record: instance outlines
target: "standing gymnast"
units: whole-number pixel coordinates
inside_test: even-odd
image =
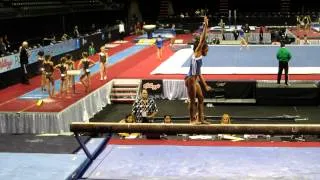
[[[175,24],[172,24],[171,31],[173,37],[171,38],[170,42],[170,46],[173,46],[175,42],[176,36]]]
[[[85,88],[85,92],[89,92],[90,88],[90,83],[91,85],[90,80],[90,65],[93,65],[94,63],[93,61],[88,58],[88,54],[87,52],[83,52],[82,55],[82,60],[81,58],[80,62],[78,66],[78,69],[83,69],[83,73],[80,77],[80,80],[82,84],[83,84]],[[86,80],[88,81],[85,81]]]
[[[71,54],[68,54],[65,56],[66,58],[67,71],[72,70],[74,70],[75,69],[74,62],[73,62]],[[67,93],[69,93],[71,89],[74,85],[75,81],[74,83],[74,76],[72,75],[67,75]]]
[[[195,124],[208,124],[208,122],[204,120],[204,97],[202,91],[202,89],[198,81],[200,81],[205,88],[206,91],[209,91],[213,89],[211,87],[207,85],[204,78],[201,73],[202,60],[203,56],[206,56],[208,51],[208,46],[205,39],[206,38],[208,23],[208,19],[205,15],[204,20],[203,31],[201,35],[200,34],[200,39],[194,43],[194,49],[193,47],[194,52],[191,61],[189,72],[186,77],[185,80],[185,84],[187,88],[188,96],[190,101],[189,105],[190,123]],[[196,97],[198,101],[197,103],[196,101]],[[198,114],[198,116],[195,115]]]
[[[41,76],[41,90],[44,91],[45,91],[45,85],[46,77],[45,77],[43,64],[45,59],[44,58],[44,51],[42,50],[40,50],[37,55],[38,55],[39,71],[39,72]]]
[[[60,81],[61,79],[60,88],[60,93],[61,97],[63,97],[65,93],[66,94],[67,94],[68,84],[68,80],[67,75],[68,65],[66,63],[66,59],[67,61],[66,57],[62,57],[59,64],[54,67],[57,69],[59,69],[60,73],[60,78],[61,76]]]
[[[163,40],[161,36],[162,35],[158,35],[158,36],[155,43],[157,47],[157,55],[159,60],[163,59],[162,58],[163,44]]]
[[[53,97],[55,89],[54,84],[53,74],[54,70],[54,65],[52,61],[51,60],[52,57],[49,55],[45,55],[45,59],[43,63],[44,72],[46,80],[45,79],[46,86],[47,84],[47,89],[50,97]]]
[[[100,80],[106,80],[107,78],[106,65],[107,67],[108,61],[108,53],[105,48],[105,46],[102,46],[100,49],[99,58],[100,56]]]

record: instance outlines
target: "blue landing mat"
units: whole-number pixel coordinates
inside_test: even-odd
[[[204,59],[203,63],[203,67],[278,67],[278,62],[276,58],[276,53],[280,46],[263,46],[255,45],[249,46],[249,49],[243,48],[240,51],[240,46],[209,46],[209,50],[207,55]],[[320,46],[288,46],[287,47],[290,51],[292,55],[292,58],[290,62],[290,67],[320,67],[319,52]],[[183,67],[190,67],[190,58],[183,65]]]
[[[90,154],[94,154],[97,151],[98,147],[104,145],[103,143],[105,142],[105,138],[92,138],[85,144],[87,148],[90,153]],[[81,149],[76,153],[79,154],[85,155],[84,151]]]
[[[195,146],[174,146],[140,145],[135,146],[129,145],[108,145],[106,149],[100,155],[88,169],[84,177],[95,179],[178,179],[232,179],[263,179],[267,180],[272,179],[320,179],[320,148],[300,148],[268,147],[211,147],[203,146],[199,147]]]
[[[3,180],[62,180],[66,179],[74,173],[78,169],[80,164],[84,163],[86,159],[86,155],[61,154],[49,154],[27,153],[0,153],[0,179]]]

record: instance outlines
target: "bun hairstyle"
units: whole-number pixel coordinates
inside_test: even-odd
[[[83,58],[88,58],[89,54],[88,56],[88,52],[83,52],[82,54]]]
[[[45,57],[44,57],[46,61],[52,60],[51,59],[51,55],[45,55]]]
[[[66,54],[66,56],[65,56],[68,60],[72,60],[72,55],[70,54]]]
[[[44,56],[44,51],[42,50],[40,50],[37,55],[40,56]]]
[[[67,57],[63,57],[60,59],[60,63],[63,64],[65,63],[67,59],[65,58]]]

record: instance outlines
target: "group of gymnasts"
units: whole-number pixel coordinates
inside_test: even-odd
[[[60,58],[59,62],[56,66],[52,60],[52,56],[48,54],[45,55],[44,51],[38,51],[38,61],[40,65],[41,81],[41,91],[47,91],[50,97],[54,97],[55,93],[55,84],[54,73],[55,69],[59,70],[60,74],[60,93],[61,97],[63,97],[71,92],[72,87],[74,87],[74,75],[80,75],[80,83],[84,86],[85,92],[90,92],[90,68],[96,63],[89,58],[88,52],[83,52],[82,57],[80,61],[76,67],[72,55],[68,54]],[[107,72],[106,70],[108,62],[108,53],[106,48],[103,45],[100,49],[99,57],[100,75],[100,81],[107,80]]]
[[[296,20],[297,24],[297,29],[298,31],[303,30],[305,30],[310,31],[311,27],[312,20],[311,19],[310,15],[303,16],[301,15],[302,16],[297,16]]]

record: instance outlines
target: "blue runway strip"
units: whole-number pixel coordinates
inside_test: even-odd
[[[109,57],[109,65],[112,64],[114,64],[136,53],[142,50],[146,47],[148,46],[144,45],[136,45],[131,47],[113,55]],[[41,91],[41,87],[39,87],[19,97],[19,99],[44,99],[49,97],[48,93],[46,90],[45,92]],[[99,62],[96,62],[95,65],[90,68],[92,74],[99,72]],[[59,80],[55,80],[55,92],[59,92],[60,91],[60,87],[61,81]],[[81,81],[79,80],[80,76],[76,76],[75,79],[76,83],[77,82]]]

